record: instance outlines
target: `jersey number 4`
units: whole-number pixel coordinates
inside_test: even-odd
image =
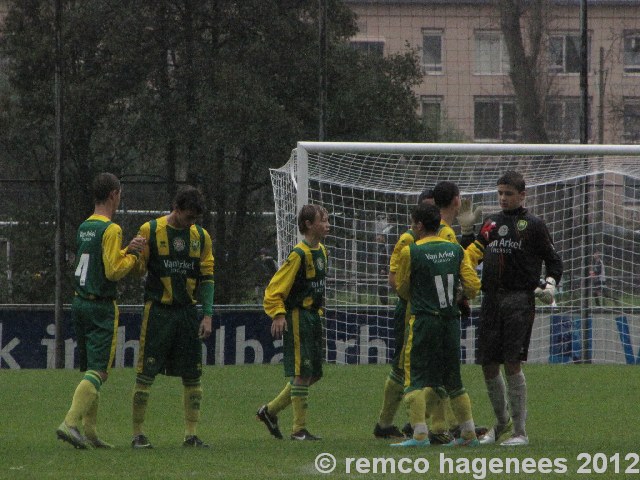
[[[90,259],[90,254],[84,252],[80,257],[77,267],[75,271],[75,277],[79,277],[79,282],[80,286],[85,286],[86,280]]]
[[[454,298],[454,274],[447,274],[446,279],[446,287],[444,279],[442,275],[435,275],[434,280],[436,287],[440,308],[445,308],[453,306]]]

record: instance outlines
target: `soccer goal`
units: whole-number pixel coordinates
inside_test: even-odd
[[[496,181],[507,169],[522,172],[527,184],[525,207],[545,220],[565,267],[555,307],[538,306],[528,361],[542,363],[640,363],[640,146],[579,145],[435,144],[299,142],[285,166],[272,170],[280,263],[299,239],[296,224],[297,208],[306,203],[321,203],[330,213],[331,233],[325,242],[330,256],[330,268],[326,291],[326,333],[327,361],[339,363],[387,363],[393,350],[392,317],[396,297],[387,287],[388,261],[394,244],[410,223],[410,213],[421,191],[444,179],[457,183],[463,198],[470,198],[474,206],[482,205],[485,216],[498,210]],[[472,302],[472,317],[462,324],[462,362],[474,363],[479,300]]]

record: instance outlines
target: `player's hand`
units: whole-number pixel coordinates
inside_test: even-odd
[[[286,320],[284,315],[278,315],[272,319],[271,332],[272,336],[276,339],[281,339],[283,332],[287,330],[287,325]]]
[[[462,318],[466,318],[470,317],[471,313],[471,309],[469,304],[469,300],[465,297],[461,297],[461,298],[457,300],[457,305],[460,311],[460,314]]]
[[[205,315],[200,323],[198,335],[200,339],[206,339],[211,335],[212,331],[212,317],[208,315]]]
[[[472,210],[471,198],[465,198],[461,200],[461,206],[457,217],[461,228],[461,235],[469,235],[474,233],[474,225],[480,222],[482,218],[483,209],[481,205]]]
[[[534,292],[536,297],[545,305],[551,305],[555,302],[556,285],[556,281],[551,277],[547,277],[545,282],[540,287],[536,288]]]
[[[489,218],[483,224],[477,237],[477,240],[485,246],[485,247],[495,239],[495,230],[497,227],[497,223]]]
[[[146,244],[146,240],[144,237],[138,235],[138,236],[134,237],[131,241],[127,247],[127,253],[132,253],[136,254],[139,253],[145,248]]]

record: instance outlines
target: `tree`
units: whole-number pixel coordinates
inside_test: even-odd
[[[526,143],[548,143],[548,138],[545,127],[544,107],[549,85],[547,71],[544,64],[544,37],[545,29],[548,24],[548,15],[551,10],[549,0],[499,0],[500,25],[506,44],[509,56],[510,66],[509,76],[514,90],[519,120],[522,132],[521,140]],[[525,45],[523,30],[528,40]]]
[[[65,49],[67,150],[70,160],[65,172],[65,187],[72,194],[68,205],[84,205],[69,212],[69,224],[77,225],[90,207],[86,189],[93,174],[104,168],[133,179],[141,175],[164,179],[167,192],[153,197],[156,210],[166,209],[174,191],[183,182],[201,187],[214,214],[202,220],[213,235],[216,260],[216,302],[235,303],[250,298],[254,274],[251,260],[261,248],[275,245],[273,220],[261,213],[272,209],[269,168],[282,165],[298,139],[314,139],[317,131],[318,2],[314,0],[159,0],[152,2],[82,0],[65,2]],[[328,140],[418,140],[422,138],[412,87],[421,79],[418,62],[414,52],[386,59],[364,55],[348,48],[348,40],[357,30],[353,13],[338,0],[329,1],[328,58],[329,71]],[[51,178],[53,125],[51,8],[45,0],[23,0],[12,5],[0,46],[0,54],[8,58],[8,77],[15,99],[11,117],[5,117],[0,140],[19,153],[20,143],[33,149],[27,170],[37,178]],[[125,184],[125,201],[131,209],[133,198],[144,201]],[[14,165],[26,163],[23,154],[12,156]],[[125,229],[125,236],[136,232]]]

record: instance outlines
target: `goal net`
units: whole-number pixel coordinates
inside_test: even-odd
[[[325,241],[330,256],[326,292],[326,361],[338,363],[386,363],[393,353],[393,310],[397,298],[387,285],[389,256],[400,235],[409,227],[411,210],[423,190],[445,179],[458,184],[462,198],[470,198],[474,206],[482,205],[484,215],[499,211],[495,182],[507,169],[522,172],[527,184],[525,207],[545,220],[565,267],[555,307],[538,305],[529,354],[529,362],[548,363],[599,362],[640,364],[640,209],[640,146],[552,145],[319,143],[300,142],[285,166],[271,171],[275,202],[280,264],[299,240],[296,218],[299,207],[306,203],[321,203],[330,213],[331,232]],[[472,301],[472,318],[462,321],[462,362],[474,363],[480,297]]]

